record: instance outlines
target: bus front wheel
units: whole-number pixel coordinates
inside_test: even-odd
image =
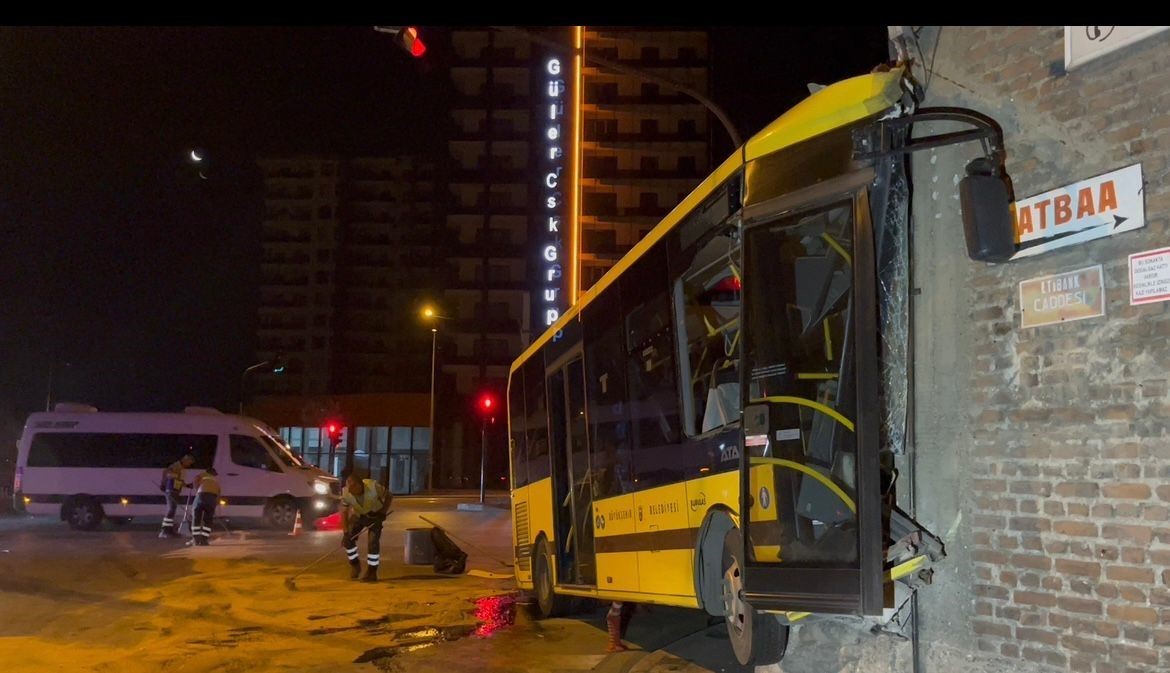
[[[547,543],[542,537],[536,544],[536,552],[534,561],[533,576],[534,587],[536,595],[536,606],[540,617],[545,618],[560,616],[567,613],[568,603],[566,597],[556,595],[552,572],[552,565]]]
[[[780,623],[775,616],[758,611],[745,601],[742,570],[745,565],[741,556],[744,548],[741,529],[731,529],[724,538],[722,595],[728,634],[736,657],[740,664],[762,666],[778,663],[785,655],[790,627]]]

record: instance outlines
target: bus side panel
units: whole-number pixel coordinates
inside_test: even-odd
[[[551,543],[555,543],[555,528],[553,519],[554,509],[552,482],[552,478],[544,478],[530,484],[527,488],[528,492],[529,513],[531,540],[533,544],[542,534]],[[555,575],[558,564],[555,558],[551,558],[554,576],[554,582],[558,580]],[[551,544],[550,553],[555,551],[557,545]],[[531,571],[528,578],[531,583]]]
[[[687,486],[685,482],[655,488],[635,493],[636,525],[640,549],[637,553],[640,591],[646,593],[694,596],[693,561],[694,538],[688,522],[689,506],[687,496]]]
[[[532,576],[532,509],[530,500],[532,485],[526,485],[513,490],[511,494],[512,518],[512,533],[514,564],[514,573],[517,584],[523,589],[533,589]]]
[[[594,501],[594,528],[598,589],[616,591],[639,592],[638,553],[624,543],[636,532],[635,499],[633,493]]]

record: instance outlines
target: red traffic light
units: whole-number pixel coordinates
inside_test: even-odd
[[[426,51],[426,47],[423,41],[419,38],[417,28],[413,27],[406,27],[402,32],[402,38],[403,44],[412,56],[417,58],[423,56]]]
[[[336,421],[330,421],[325,424],[324,429],[328,438],[332,444],[336,445],[340,440],[343,429],[343,423]]]
[[[477,404],[479,411],[485,415],[490,415],[495,409],[496,403],[494,398],[490,393],[485,393],[480,396]]]

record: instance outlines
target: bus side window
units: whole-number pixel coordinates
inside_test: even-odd
[[[248,436],[232,434],[230,438],[230,444],[231,460],[235,465],[277,472],[281,471],[275,460],[264,446],[255,438]]]
[[[526,438],[525,389],[523,371],[521,368],[512,374],[510,382],[508,409],[510,426],[509,443],[510,464],[512,469],[512,488],[519,488],[529,484],[527,459]]]
[[[530,484],[551,476],[549,453],[548,420],[545,392],[544,359],[540,353],[530,358],[521,368],[524,377],[527,453],[527,475]]]
[[[639,490],[682,478],[682,469],[674,455],[680,434],[679,400],[675,365],[676,353],[671,306],[671,290],[667,275],[665,248],[660,246],[650,250],[627,271],[620,284],[626,339],[628,395],[636,478]]]
[[[595,498],[601,498],[633,492],[633,471],[631,460],[626,378],[626,354],[624,349],[619,290],[618,285],[612,285],[583,310],[583,318],[585,351],[587,414],[591,425],[589,434],[591,445],[591,469],[595,476]]]

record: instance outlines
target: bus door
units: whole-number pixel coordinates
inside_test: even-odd
[[[744,548],[736,562],[743,563],[743,598],[755,609],[870,615],[881,614],[883,606],[883,535],[881,514],[877,353],[878,333],[875,300],[874,248],[866,187],[874,173],[863,170],[805,191],[804,197],[745,211],[744,232],[744,430],[741,471]]]
[[[584,375],[581,348],[577,348],[567,356],[566,364],[557,364],[549,374],[550,437],[552,442],[553,495],[556,520],[558,583],[595,586],[596,572],[592,512],[593,490],[588,449]]]

